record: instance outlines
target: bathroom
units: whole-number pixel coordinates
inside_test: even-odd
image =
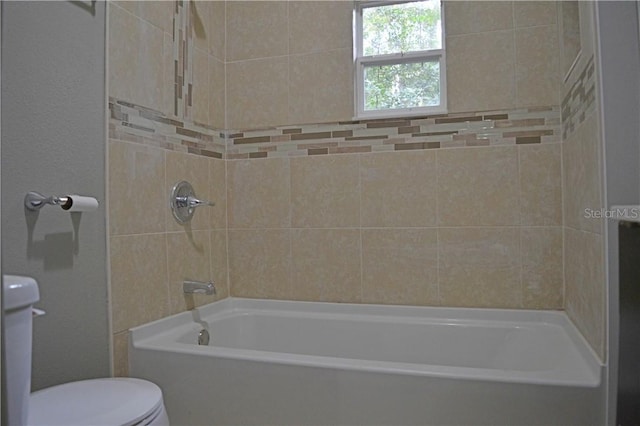
[[[444,2],[447,115],[440,123],[450,134],[435,138],[397,136],[414,124],[405,116],[381,126],[354,126],[352,2],[102,2],[98,1],[2,4],[2,273],[30,275],[39,281],[42,318],[34,318],[32,391],[87,377],[129,376],[129,329],[229,297],[323,302],[564,311],[606,368],[610,366],[617,280],[614,226],[602,219],[585,218],[584,209],[598,210],[614,204],[638,204],[638,177],[631,186],[615,185],[637,174],[637,147],[617,146],[605,149],[606,133],[625,128],[602,123],[634,123],[634,105],[622,108],[625,91],[613,86],[620,79],[616,65],[634,49],[612,41],[607,17],[637,39],[636,5],[579,2],[578,42],[562,35],[568,24],[558,2]],[[71,216],[47,207],[36,214],[24,213],[23,194],[33,190],[48,194],[78,193],[95,196],[102,206],[98,211]],[[169,194],[174,183],[189,180],[199,198],[215,201],[215,206],[198,208],[190,224],[178,225],[169,208]],[[216,295],[184,295],[182,281],[215,282]],[[613,423],[615,397],[613,391],[602,397],[602,417]],[[477,117],[497,123],[492,132],[466,125]],[[599,94],[609,83],[617,101]],[[607,42],[619,49],[600,49]]]

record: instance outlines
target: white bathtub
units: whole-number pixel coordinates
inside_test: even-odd
[[[274,301],[230,298],[181,314],[132,329],[129,353],[131,375],[151,380],[162,387],[169,417],[174,425],[255,424],[361,424],[506,424],[570,425],[603,424],[602,367],[567,317],[562,312],[460,309]],[[198,346],[196,337],[204,325],[212,336],[208,346]]]

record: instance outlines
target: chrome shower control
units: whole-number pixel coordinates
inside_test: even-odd
[[[170,205],[174,218],[181,224],[189,223],[195,212],[195,208],[201,206],[214,206],[213,202],[205,200],[201,200],[196,197],[193,187],[188,181],[181,181],[174,185],[171,192],[170,199]]]

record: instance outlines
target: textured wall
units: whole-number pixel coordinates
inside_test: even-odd
[[[227,9],[226,77],[227,81],[227,128],[244,129],[279,125],[351,120],[354,113],[353,102],[352,1],[228,2]],[[479,110],[509,109],[536,106],[558,105],[559,50],[556,2],[539,1],[531,2],[523,1],[473,2],[452,1],[445,3],[448,102],[449,112],[469,112]]]
[[[215,134],[208,129],[224,125],[224,64],[221,60],[224,44],[224,2],[190,2],[188,7],[176,2],[125,2],[109,2],[109,89],[111,117],[108,142],[110,219],[111,305],[116,375],[127,375],[127,341],[129,328],[228,296],[225,185],[225,163],[205,142],[213,141],[213,135],[204,142],[193,136],[195,129]],[[190,224],[182,226],[175,221],[169,208],[169,193],[174,184],[182,180],[190,181],[199,197],[214,200],[217,206],[199,208]],[[184,296],[181,284],[185,279],[216,282],[217,296]]]
[[[33,390],[69,381],[109,375],[109,342],[105,200],[105,85],[105,3],[97,2],[93,14],[70,2],[3,2],[2,89],[3,108],[2,115],[2,241],[3,273],[31,275],[38,280],[40,289],[40,307],[48,313],[34,322],[33,369],[32,384]],[[91,213],[69,214],[56,207],[46,206],[38,214],[26,213],[23,204],[24,194],[32,190],[51,195],[76,193],[95,196],[101,203],[100,210]]]
[[[595,24],[592,17],[593,3],[580,3],[582,52],[578,62],[562,88],[563,141],[562,146],[564,209],[564,250],[565,310],[602,360],[606,358],[606,290],[604,246],[604,219],[588,215],[588,211],[599,211],[605,207],[603,192],[603,168],[600,117],[598,109],[598,68],[595,64]]]
[[[455,114],[419,121],[323,125],[303,124],[350,120],[353,115],[351,57],[351,2],[192,2],[190,15],[160,3],[110,3],[110,168],[112,290],[116,359],[125,360],[127,328],[216,299],[185,300],[179,285],[184,278],[215,279],[223,290],[219,295],[307,300],[550,309],[563,308],[561,159],[556,3],[548,2],[447,3],[450,109]],[[192,180],[199,195],[207,195],[219,204],[212,209],[198,210],[192,229],[175,225],[167,206],[167,194],[173,182],[185,178]],[[158,48],[152,57],[141,51],[146,42]],[[128,202],[136,196],[151,208],[142,209]],[[292,125],[265,131],[254,128],[280,124]],[[124,362],[118,362],[118,374],[127,374]],[[247,127],[254,131],[221,130]],[[206,69],[208,79],[197,74]]]

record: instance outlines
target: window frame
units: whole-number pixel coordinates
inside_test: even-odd
[[[363,12],[366,8],[408,3],[412,3],[421,0],[360,0],[355,2],[354,19],[354,91],[355,119],[386,118],[438,114],[447,113],[446,56],[444,10],[443,0],[440,0],[441,24],[441,38],[442,42],[441,49],[394,53],[368,56],[363,56]],[[364,73],[366,67],[385,65],[399,65],[419,62],[438,62],[440,69],[440,104],[436,106],[430,106],[373,110],[366,110],[364,96]]]

